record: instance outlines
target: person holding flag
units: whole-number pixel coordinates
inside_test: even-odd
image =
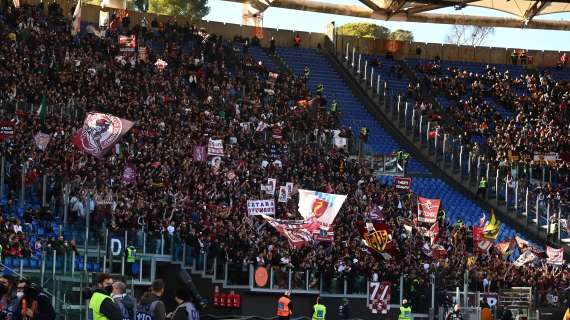
[[[42,123],[42,124],[45,123],[45,119],[47,114],[47,107],[48,109],[47,102],[47,98],[45,94],[43,94],[42,97],[39,109],[37,111],[37,115]]]

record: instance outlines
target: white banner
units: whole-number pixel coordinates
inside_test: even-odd
[[[268,185],[272,187],[270,189],[266,191],[266,194],[270,195],[274,195],[276,188],[277,180],[272,178],[268,178],[267,182],[267,186]]]
[[[273,199],[268,199],[266,200],[249,200],[247,201],[248,213],[250,215],[274,215],[275,213],[275,204]]]
[[[288,198],[287,189],[285,186],[280,186],[278,197],[278,202],[282,203],[286,203]]]
[[[513,264],[518,267],[520,267],[526,264],[535,260],[536,259],[536,255],[529,250],[526,251],[518,257],[518,258]]]
[[[223,141],[220,139],[215,140],[211,139],[209,139],[208,146],[208,155],[219,156],[224,156],[224,152]]]
[[[333,138],[335,147],[339,149],[346,148],[347,146],[348,141],[347,138],[343,137],[340,137],[339,135],[341,131],[339,130],[334,130],[333,133]]]
[[[300,214],[306,220],[313,218],[322,223],[331,225],[342,206],[347,196],[345,195],[330,194],[321,192],[299,189],[299,198],[298,209]]]
[[[289,200],[292,196],[293,192],[293,184],[294,186],[293,182],[287,182],[285,187],[286,187],[287,193],[287,197]]]
[[[562,265],[564,262],[563,256],[564,252],[562,248],[558,249],[557,249],[547,246],[547,251],[546,249],[547,257],[547,263],[557,265]]]

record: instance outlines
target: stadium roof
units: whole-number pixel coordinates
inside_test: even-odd
[[[341,5],[332,0],[327,2],[308,0],[225,0],[234,2],[247,3],[261,12],[270,7],[276,7],[358,17],[383,20],[451,24],[478,25],[500,27],[545,29],[562,30],[570,30],[570,22],[562,20],[549,20],[535,19],[535,17],[553,13],[570,12],[570,0],[550,1],[520,0],[423,0],[416,1],[400,0],[359,0],[363,5]],[[504,17],[476,16],[457,14],[430,13],[430,11],[448,7],[453,7],[459,10],[467,6],[480,7],[499,11],[509,14]]]

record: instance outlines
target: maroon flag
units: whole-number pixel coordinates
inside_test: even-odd
[[[272,135],[273,139],[277,140],[281,140],[282,138],[282,130],[281,126],[277,125],[274,125],[272,129]]]
[[[304,220],[286,220],[273,218],[266,215],[261,216],[283,236],[288,239],[290,245],[295,248],[299,248],[309,243],[316,241],[323,241],[332,242],[334,239],[334,233],[331,227],[326,227],[318,221],[308,222]]]
[[[122,178],[124,183],[128,184],[135,183],[137,179],[137,170],[135,165],[133,164],[126,164],[124,169]]]
[[[390,309],[391,293],[391,283],[386,281],[384,282],[369,282],[368,297],[368,307],[373,314],[377,314],[379,313],[383,314],[387,314]]]
[[[394,177],[394,184],[396,189],[404,191],[408,191],[411,189],[411,185],[412,179],[409,177]]]
[[[197,145],[193,147],[193,161],[196,162],[205,162],[207,161],[206,146],[201,145]]]
[[[132,127],[134,123],[128,120],[122,119],[109,114],[90,112],[87,115],[84,121],[83,127],[77,131],[72,140],[73,144],[79,149],[86,153],[94,156],[98,158],[102,158]]]
[[[51,136],[47,134],[40,132],[34,136],[34,140],[36,145],[40,150],[45,151],[51,139]]]
[[[429,199],[418,196],[418,221],[432,224],[436,222],[437,218],[437,213],[438,213],[441,201],[440,199]]]
[[[473,227],[473,244],[475,249],[480,251],[481,252],[488,252],[488,251],[493,245],[493,241],[488,240],[484,238],[484,228],[482,227]]]
[[[136,36],[134,35],[130,36],[123,35],[119,36],[119,43],[120,51],[127,52],[125,51],[133,52],[135,51],[137,42]]]
[[[0,120],[0,141],[6,140],[12,138],[14,134],[15,128],[15,123],[11,120]]]
[[[447,251],[446,250],[443,246],[439,245],[435,244],[437,245],[432,246],[432,258],[438,260],[445,259],[447,255]]]

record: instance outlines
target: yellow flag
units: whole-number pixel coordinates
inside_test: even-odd
[[[490,218],[489,222],[485,225],[483,232],[483,237],[487,239],[496,240],[497,237],[499,233],[501,226],[501,225],[500,221],[498,221],[493,213]]]

